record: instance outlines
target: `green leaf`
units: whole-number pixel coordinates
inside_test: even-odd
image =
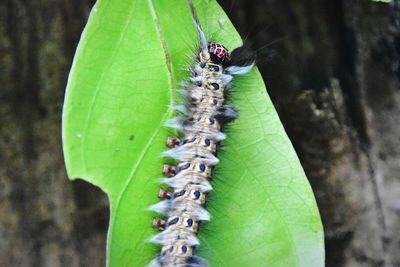
[[[159,247],[145,241],[156,232],[150,227],[153,214],[145,209],[158,201],[157,195],[162,164],[166,161],[159,156],[165,149],[166,136],[174,133],[162,126],[165,121],[174,115],[169,106],[175,101],[179,83],[189,77],[185,67],[192,62],[190,56],[197,50],[198,42],[192,17],[186,0],[99,0],[93,9],[79,44],[69,78],[63,113],[63,145],[68,174],[71,179],[81,178],[102,188],[108,195],[111,207],[111,214],[107,250],[109,267],[144,266],[158,253]],[[211,212],[212,220],[203,224],[200,235],[201,244],[196,253],[209,260],[211,266],[324,266],[323,232],[317,207],[311,190],[297,157],[268,96],[258,70],[254,69],[249,75],[235,78],[235,89],[230,98],[230,103],[240,111],[240,117],[226,128],[227,137],[219,154],[221,161],[217,167],[207,209]],[[220,42],[231,49],[241,45],[241,39],[225,14],[215,1],[198,0],[194,2],[203,27],[209,39]]]

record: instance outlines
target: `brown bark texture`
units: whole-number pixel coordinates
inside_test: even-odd
[[[365,0],[219,0],[221,4],[246,41],[257,53],[257,61],[271,96],[287,132],[295,147],[314,190],[325,229],[326,253],[326,266],[364,266],[400,267],[400,160],[400,2],[396,0],[389,4]],[[1,0],[0,5],[0,225],[0,266],[73,266],[104,266],[108,208],[107,197],[98,189],[81,181],[69,182],[66,176],[61,147],[61,112],[66,82],[74,51],[94,0]]]

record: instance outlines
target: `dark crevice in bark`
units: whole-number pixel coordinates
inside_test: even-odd
[[[375,174],[373,162],[372,162],[370,153],[371,140],[369,136],[368,136],[365,104],[363,102],[365,99],[360,90],[360,86],[357,82],[357,77],[356,69],[358,53],[358,46],[355,34],[346,24],[345,11],[342,3],[339,3],[341,11],[339,14],[344,14],[339,20],[340,24],[339,28],[343,39],[339,48],[340,62],[338,74],[342,90],[344,95],[350,121],[357,134],[358,143],[360,147],[360,151],[367,157],[368,165],[368,177],[372,187],[372,193],[375,198],[375,204],[377,211],[377,219],[384,232],[386,232],[386,225],[382,202],[378,183]],[[385,244],[384,240],[385,236],[382,236],[382,243]],[[387,253],[384,245],[383,249],[383,253]]]
[[[340,22],[339,31],[341,32],[342,40],[340,41],[339,54],[340,62],[338,68],[337,76],[340,82],[340,86],[344,94],[349,117],[352,124],[357,133],[362,149],[367,148],[368,149],[370,142],[366,129],[366,125],[365,110],[361,102],[362,98],[356,79],[356,67],[357,47],[356,38],[354,32],[345,25],[344,18],[338,21]]]

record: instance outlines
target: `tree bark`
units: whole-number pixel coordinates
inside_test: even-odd
[[[259,67],[264,77],[268,90],[299,156],[314,190],[323,220],[326,239],[327,266],[400,266],[400,145],[400,2],[396,0],[390,5],[366,0],[252,0],[219,0],[221,4],[241,33],[257,52]],[[36,1],[4,0],[0,3],[0,134],[0,213],[0,266],[104,266],[108,208],[107,198],[101,191],[83,182],[69,182],[66,176],[61,147],[61,112],[67,76],[78,40],[94,0],[40,0]]]
[[[0,214],[0,266],[42,266],[46,267],[69,266],[105,266],[105,242],[108,219],[107,199],[99,190],[82,182],[69,182],[66,176],[62,155],[61,140],[61,112],[67,76],[75,48],[91,7],[94,1],[46,0],[35,1],[9,0],[0,2],[0,82],[1,86],[0,101],[0,148],[1,152],[0,157]]]
[[[398,1],[388,4],[365,0],[339,1],[322,0],[282,1],[273,0],[243,1],[229,1],[223,0],[222,4],[243,36],[250,34],[248,40],[255,48],[264,46],[258,56],[260,68],[271,96],[287,132],[295,147],[315,192],[325,230],[326,266],[400,266],[400,229],[400,177],[399,173],[400,99],[400,9]]]

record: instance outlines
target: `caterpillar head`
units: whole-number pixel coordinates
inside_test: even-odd
[[[208,51],[210,55],[210,58],[213,63],[220,64],[226,59],[230,60],[230,55],[228,49],[226,48],[222,45],[215,42],[209,42],[208,45]]]

